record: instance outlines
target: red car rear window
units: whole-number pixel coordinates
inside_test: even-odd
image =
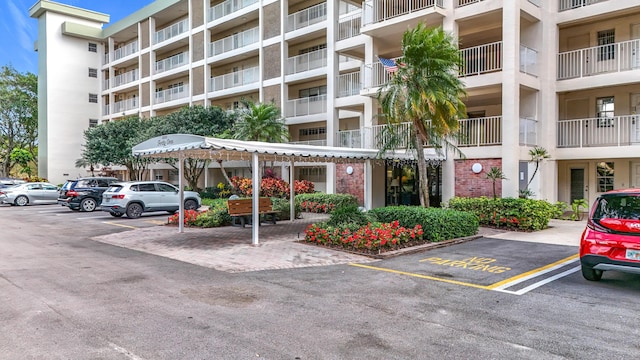
[[[640,233],[640,194],[630,194],[619,193],[615,194],[605,194],[600,197],[594,206],[592,214],[592,220],[600,225],[617,232],[634,233]]]

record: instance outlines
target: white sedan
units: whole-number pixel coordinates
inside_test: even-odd
[[[6,188],[0,189],[0,203],[3,203],[20,206],[24,206],[30,204],[56,204],[58,196],[58,187],[50,183],[36,182],[31,182],[12,186]]]

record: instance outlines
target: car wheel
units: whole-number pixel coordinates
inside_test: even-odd
[[[603,272],[602,270],[593,269],[593,268],[584,264],[581,264],[581,269],[583,277],[587,280],[592,281],[597,281],[601,280],[601,279]]]
[[[197,207],[197,203],[195,200],[189,199],[190,200],[186,200],[184,204],[184,209],[187,210],[195,210]]]
[[[92,212],[96,209],[97,205],[97,203],[94,199],[90,198],[86,198],[81,201],[80,205],[80,209],[83,211],[88,212]]]
[[[143,209],[141,205],[137,203],[132,203],[127,206],[127,208],[126,213],[128,218],[132,218],[133,219],[138,218],[142,215]]]
[[[123,216],[125,214],[121,213],[113,212],[109,212],[111,216],[116,217],[118,218]]]
[[[22,195],[20,196],[18,196],[14,201],[15,205],[20,206],[24,206],[28,204],[29,202],[27,197]]]

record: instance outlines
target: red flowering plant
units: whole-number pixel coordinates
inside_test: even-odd
[[[196,210],[185,210],[184,213],[184,225],[189,226],[195,225],[197,217],[201,214]],[[168,224],[172,225],[176,225],[179,224],[179,212],[177,212],[169,217],[168,220]]]
[[[313,182],[306,180],[294,180],[294,191],[296,195],[299,194],[303,194],[314,193],[315,191],[315,186]]]
[[[323,203],[312,201],[302,201],[301,203],[301,207],[302,211],[316,213],[329,213],[335,210],[336,206],[335,204],[331,204]]]

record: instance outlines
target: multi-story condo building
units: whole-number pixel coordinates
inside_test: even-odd
[[[448,152],[446,159],[435,158],[431,162],[430,187],[432,203],[459,196],[491,195],[491,182],[484,176],[489,167],[500,167],[507,178],[498,185],[502,195],[516,197],[527,184],[535,169],[528,152],[538,145],[547,150],[551,157],[543,161],[529,188],[540,198],[569,202],[583,198],[591,202],[599,193],[615,188],[640,186],[640,63],[640,3],[626,0],[230,0],[158,0],[108,27],[108,15],[41,0],[30,9],[31,16],[39,20],[38,50],[39,54],[40,174],[57,183],[78,173],[73,163],[80,157],[83,130],[95,124],[134,115],[148,117],[169,113],[184,106],[197,105],[236,108],[242,98],[279,104],[294,142],[347,147],[377,147],[378,134],[385,125],[378,106],[377,91],[391,76],[377,59],[401,57],[401,33],[420,22],[444,28],[458,38],[465,67],[459,70],[467,89],[467,118],[459,120],[463,137],[458,144],[466,158]],[[346,171],[347,164],[301,164],[296,177],[309,179],[328,192],[356,191],[373,206],[416,203],[415,172],[413,165],[383,162],[364,172],[361,165]],[[221,176],[214,163],[202,180],[207,186],[219,182]],[[171,170],[157,168],[150,175],[174,182]],[[233,175],[242,173],[242,164],[227,166]],[[371,182],[371,194],[361,194],[364,180]]]

